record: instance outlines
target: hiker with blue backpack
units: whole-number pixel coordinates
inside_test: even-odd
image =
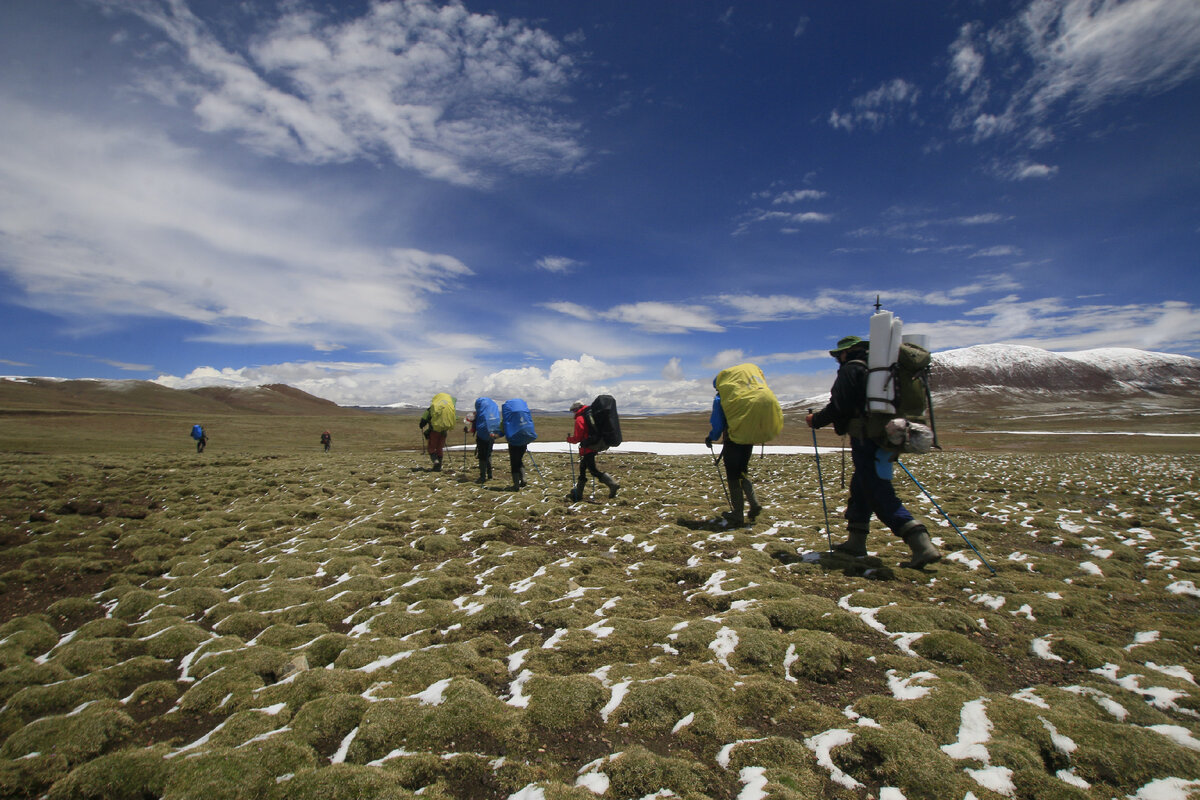
[[[512,490],[516,491],[526,486],[523,467],[524,458],[530,443],[536,440],[537,436],[529,407],[523,399],[514,398],[505,402],[501,408],[502,434],[508,440],[508,449],[512,479]]]
[[[589,406],[580,401],[573,403],[571,409],[575,416],[573,433],[565,439],[569,443],[579,445],[580,459],[579,478],[569,494],[571,501],[581,501],[589,472],[608,488],[610,498],[615,498],[621,485],[610,476],[599,470],[596,464],[596,455],[609,447],[620,444],[620,433],[614,400],[608,395],[601,395]],[[596,406],[595,412],[591,406]]]
[[[729,490],[730,511],[722,515],[729,526],[741,527],[745,524],[744,503],[749,502],[748,520],[752,525],[762,510],[749,477],[749,468],[754,445],[736,442],[730,437],[727,419],[722,406],[721,397],[718,391],[714,398],[710,418],[710,431],[704,440],[705,446],[711,450],[714,441],[722,440],[722,448],[717,460],[724,461]]]
[[[495,440],[502,434],[500,408],[491,398],[481,397],[475,400],[475,411],[467,414],[464,431],[475,435],[475,454],[479,464],[479,476],[475,483],[482,484],[493,477],[492,454]]]
[[[849,535],[847,541],[834,546],[832,550],[858,558],[867,556],[866,542],[872,513],[912,550],[912,559],[901,566],[917,569],[940,560],[942,555],[931,542],[925,525],[914,519],[898,498],[892,483],[891,454],[867,434],[868,405],[869,343],[856,336],[845,336],[830,353],[840,364],[830,395],[830,402],[818,412],[807,414],[806,423],[813,430],[832,424],[839,435],[850,434],[853,469],[845,515]]]
[[[202,453],[206,447],[208,439],[203,427],[199,424],[194,424],[191,433],[191,437],[196,441],[197,453]]]

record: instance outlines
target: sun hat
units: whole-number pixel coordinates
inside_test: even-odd
[[[571,405],[570,410],[573,412],[578,410],[584,407],[584,403],[580,401],[576,401]]]
[[[829,351],[830,355],[836,358],[838,354],[856,347],[867,344],[864,340],[856,336],[850,335],[840,339],[834,349]]]

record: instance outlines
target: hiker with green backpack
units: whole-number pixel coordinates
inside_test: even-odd
[[[909,546],[913,557],[902,565],[917,569],[940,560],[942,555],[931,542],[925,525],[915,520],[896,495],[891,479],[893,452],[880,445],[868,432],[868,363],[869,343],[856,336],[845,336],[830,353],[840,364],[827,406],[806,416],[806,424],[814,430],[832,424],[839,435],[850,434],[853,468],[845,514],[849,539],[833,547],[834,551],[860,558],[868,555],[866,545],[872,513]]]
[[[427,440],[427,451],[432,463],[432,471],[441,472],[447,433],[457,424],[457,416],[454,398],[445,393],[439,393],[433,397],[430,405],[419,420],[419,426]]]
[[[729,526],[740,527],[746,524],[745,503],[749,503],[748,520],[752,525],[762,510],[749,475],[749,467],[754,445],[767,442],[779,435],[783,426],[782,409],[767,384],[763,372],[756,364],[747,363],[721,370],[712,382],[717,391],[710,416],[710,431],[704,442],[710,450],[714,441],[720,439],[723,443],[719,459],[724,461],[728,480],[731,511],[722,515]]]

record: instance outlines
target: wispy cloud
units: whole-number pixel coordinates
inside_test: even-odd
[[[575,64],[560,42],[546,32],[519,21],[504,22],[494,15],[471,13],[458,1],[436,6],[421,0],[385,0],[369,4],[361,17],[330,20],[307,7],[295,6],[266,30],[254,31],[244,53],[218,38],[217,31],[178,0],[94,0],[108,8],[131,13],[158,29],[183,55],[167,80],[161,71],[172,67],[159,61],[143,86],[163,100],[192,108],[206,131],[229,134],[259,152],[302,163],[342,162],[364,158],[388,160],[436,180],[473,185],[487,184],[491,169],[528,173],[559,173],[579,167],[585,156],[576,125],[556,114],[575,73]]]
[[[978,24],[965,25],[950,48],[950,70],[947,83],[963,102],[955,113],[954,126],[971,129],[976,140],[1016,133],[1037,144],[1054,135],[1051,130],[1065,120],[1125,96],[1153,94],[1169,90],[1200,73],[1200,5],[1193,0],[1033,0],[1018,17],[990,30]],[[1048,177],[1033,171],[1015,177]]]
[[[830,114],[828,121],[832,127],[849,132],[859,128],[867,128],[873,131],[877,131],[900,118],[910,116],[920,96],[920,89],[914,84],[901,78],[895,78],[882,84],[876,88],[852,100],[850,111],[844,113],[835,109]]]
[[[558,256],[546,256],[537,260],[535,263],[538,268],[548,272],[559,274],[565,274],[582,265],[580,262],[570,258]]]
[[[619,305],[601,314],[603,318],[635,326],[648,331],[660,333],[684,333],[694,331],[721,332],[724,328],[715,322],[713,313],[708,307],[697,305],[685,305],[650,301]]]
[[[9,145],[0,151],[0,236],[5,240],[6,271],[23,291],[21,302],[65,317],[114,318],[130,316],[181,318],[205,327],[200,337],[239,343],[278,342],[308,344],[326,351],[344,340],[382,342],[412,328],[414,320],[433,297],[472,273],[455,257],[408,248],[370,243],[349,232],[362,227],[353,215],[358,202],[335,203],[330,196],[312,200],[283,186],[272,188],[223,171],[155,133],[119,125],[105,126],[75,117],[55,115],[9,100],[0,119],[0,138]]]

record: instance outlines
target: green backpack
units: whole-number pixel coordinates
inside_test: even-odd
[[[927,349],[911,342],[905,342],[900,347],[897,361],[887,368],[891,374],[885,386],[896,413],[872,411],[867,414],[866,435],[882,447],[899,452],[923,453],[935,448],[940,449],[933,424],[932,396],[929,387],[931,355]]]

